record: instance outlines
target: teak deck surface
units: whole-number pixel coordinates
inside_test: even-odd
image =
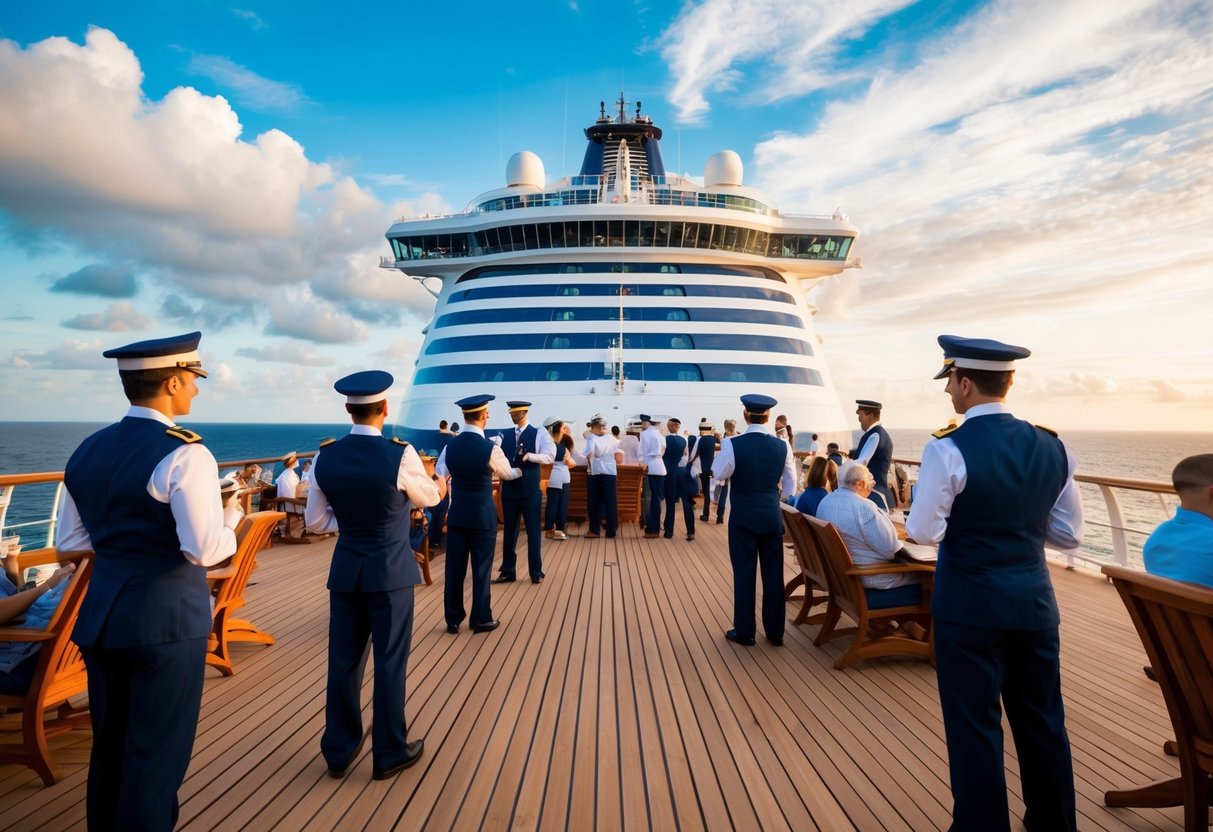
[[[386,782],[372,781],[369,746],[342,782],[329,778],[319,751],[325,688],[328,562],[332,543],[274,547],[261,553],[242,615],[277,637],[275,646],[237,645],[235,677],[223,678],[209,669],[192,763],[181,792],[180,830],[559,829],[925,830],[947,828],[950,812],[946,754],[934,672],[927,663],[893,659],[832,669],[846,639],[814,648],[815,626],[789,627],[785,647],[740,647],[724,641],[733,603],[725,526],[699,524],[696,541],[643,540],[634,525],[623,528],[618,539],[544,541],[546,581],[493,587],[494,612],[504,625],[490,635],[446,634],[442,612],[443,557],[434,561],[435,586],[418,588],[407,706],[411,738],[425,737],[425,755],[419,765]],[[1168,830],[1181,828],[1182,810],[1106,809],[1102,792],[1178,774],[1178,764],[1160,751],[1171,731],[1159,689],[1143,676],[1144,652],[1115,590],[1098,575],[1056,568],[1053,576],[1063,612],[1063,679],[1075,767],[1080,829],[1092,830]],[[29,769],[0,765],[0,829],[52,831],[83,828],[89,732],[81,731],[51,740],[66,779],[47,789]],[[1013,814],[1022,813],[1017,765],[1008,733],[1007,772]],[[370,672],[362,696],[369,726]]]

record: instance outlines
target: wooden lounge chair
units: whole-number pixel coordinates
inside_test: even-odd
[[[1171,580],[1111,564],[1101,568],[1117,588],[1138,632],[1162,692],[1175,732],[1181,776],[1132,789],[1107,791],[1104,804],[1121,807],[1184,806],[1184,829],[1191,832],[1208,830],[1208,811],[1213,802],[1213,673],[1213,589]]]
[[[824,563],[815,538],[809,527],[807,516],[787,504],[781,504],[786,531],[791,539],[800,569],[799,584],[805,588],[802,606],[793,623],[798,625],[805,623],[820,623],[825,620],[825,613],[810,614],[812,607],[829,601],[829,592]],[[785,599],[789,590],[785,586]]]
[[[858,567],[854,563],[844,541],[832,525],[817,518],[803,514],[823,556],[823,564],[830,597],[821,630],[815,640],[816,645],[853,633],[854,639],[849,648],[834,664],[835,669],[842,669],[856,660],[899,655],[926,659],[933,662],[933,654],[930,642],[931,624],[929,586],[924,582],[922,602],[918,605],[893,607],[875,610],[869,609],[861,578],[868,575],[916,573],[934,573],[934,566],[922,564],[895,563]],[[908,638],[902,627],[892,628],[894,620],[900,625],[912,622],[919,624],[928,635],[925,639]],[[843,611],[856,622],[856,627],[838,629],[837,624]]]
[[[636,464],[618,464],[617,469],[617,501],[618,517],[620,524],[631,522],[641,522],[643,515],[643,508],[641,504],[641,498],[644,481],[647,470],[644,465]]]
[[[237,548],[228,566],[207,574],[214,591],[214,606],[212,631],[208,639],[206,663],[219,669],[225,677],[235,673],[229,646],[235,642],[249,642],[269,645],[274,643],[274,638],[248,621],[236,618],[234,613],[245,604],[244,592],[255,563],[257,553],[266,545],[277,523],[286,517],[282,511],[259,511],[244,517],[237,528]]]
[[[82,656],[70,638],[79,609],[87,589],[93,561],[92,552],[60,553],[60,562],[75,561],[77,565],[56,611],[44,630],[16,627],[0,627],[0,641],[17,642],[41,642],[42,646],[33,678],[25,695],[0,695],[0,707],[22,710],[22,744],[0,745],[0,763],[20,763],[31,768],[40,775],[45,785],[54,785],[62,776],[50,755],[46,737],[90,724],[89,710],[74,708],[68,700],[87,691],[87,674]],[[45,710],[58,707],[56,715],[49,721],[44,720]]]

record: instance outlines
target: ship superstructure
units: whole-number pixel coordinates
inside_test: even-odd
[[[506,187],[480,194],[461,214],[400,220],[386,232],[394,255],[382,263],[421,281],[438,298],[397,423],[396,434],[427,450],[442,447],[438,421],[459,417],[453,402],[474,391],[530,401],[536,422],[552,414],[579,423],[598,413],[621,427],[640,413],[679,417],[687,428],[705,417],[720,427],[723,418],[739,418],[739,394],[758,391],[773,395],[800,435],[847,436],[851,425],[839,405],[812,323],[807,294],[819,280],[851,266],[857,229],[842,216],[790,215],[774,209],[764,194],[743,184],[742,162],[734,151],[717,152],[706,164],[703,185],[666,172],[660,149],[661,130],[637,106],[630,118],[622,95],[612,116],[602,104],[597,122],[585,130],[588,144],[579,174],[548,184],[542,161],[531,152],[516,153],[507,163]],[[490,429],[509,425],[502,406],[490,418]]]

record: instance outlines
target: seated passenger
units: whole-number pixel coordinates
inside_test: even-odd
[[[817,508],[824,497],[838,488],[838,466],[831,460],[825,457],[814,457],[809,472],[807,488],[797,497],[794,505],[799,512],[812,516],[816,516]]]
[[[75,570],[75,563],[69,563],[56,570],[48,580],[32,588],[21,590],[0,570],[0,625],[6,625],[42,629],[48,624],[62,598],[68,579]],[[18,695],[26,693],[36,668],[41,642],[2,642],[0,646],[0,693]],[[24,619],[19,623],[13,623],[13,619],[24,613]]]
[[[892,561],[901,547],[894,525],[886,513],[880,510],[869,498],[875,482],[868,468],[861,463],[847,462],[838,472],[838,488],[823,498],[817,508],[816,518],[833,524],[844,541],[856,566],[879,564]],[[869,608],[876,609],[921,603],[920,573],[863,576],[862,580]]]
[[[841,453],[839,445],[835,441],[827,444],[827,457],[836,463],[836,465],[840,466],[844,463],[844,459]]]
[[[1172,481],[1180,500],[1175,516],[1159,525],[1144,544],[1144,559],[1146,571],[1166,578],[1213,587],[1213,454],[1200,454],[1183,459],[1175,468],[1172,475]]]

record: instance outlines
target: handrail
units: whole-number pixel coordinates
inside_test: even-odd
[[[1174,487],[1169,482],[1076,473],[1074,478],[1077,483],[1095,487],[1102,498],[1107,521],[1100,520],[1098,512],[1093,516],[1087,505],[1091,500],[1091,489],[1079,489],[1084,501],[1085,524],[1088,528],[1088,534],[1082,545],[1076,549],[1048,553],[1051,557],[1063,559],[1070,568],[1081,562],[1099,567],[1109,562],[1138,569],[1143,568],[1141,557],[1141,544],[1159,522],[1166,519],[1170,508],[1164,497],[1177,495]],[[1121,492],[1158,495],[1158,521],[1148,528],[1130,524],[1117,493]],[[894,458],[893,463],[916,468],[920,466],[920,459]],[[1100,545],[1107,539],[1110,552],[1102,551]]]

